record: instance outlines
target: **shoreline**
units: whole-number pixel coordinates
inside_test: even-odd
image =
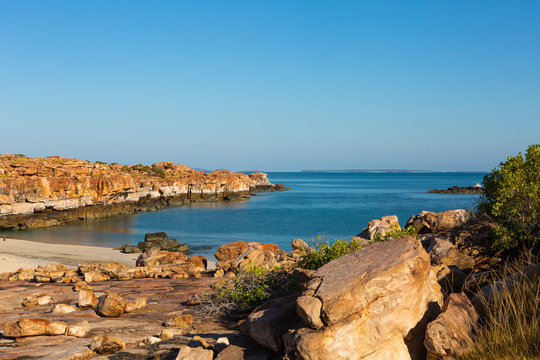
[[[112,248],[95,246],[44,243],[26,240],[7,238],[0,238],[0,273],[7,272],[13,272],[20,268],[27,268],[56,263],[60,263],[69,267],[76,267],[78,264],[96,262],[120,262],[130,266],[135,266],[135,261],[140,254],[126,254]]]

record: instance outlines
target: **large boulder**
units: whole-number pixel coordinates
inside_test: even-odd
[[[266,268],[271,268],[275,266],[285,265],[293,262],[284,250],[279,249],[279,246],[275,244],[264,244],[256,242],[251,242],[239,241],[222,245],[216,251],[215,256],[218,261],[216,266],[225,270],[238,268],[242,268],[248,265],[259,266]]]
[[[96,312],[99,316],[106,317],[117,317],[123,314],[126,310],[126,305],[124,299],[117,293],[112,292],[105,295],[103,295],[99,298],[96,310]]]
[[[429,212],[431,211],[423,211],[418,215],[413,215],[407,222],[406,227],[411,226],[415,228],[419,234],[432,233],[451,229],[452,228],[463,225],[466,221],[472,217],[472,212],[462,209],[450,210],[439,213]]]
[[[384,237],[387,233],[398,230],[401,230],[401,228],[398,221],[398,217],[394,215],[384,216],[380,219],[376,219],[369,222],[367,228],[364,228],[362,232],[353,237],[354,240],[374,240],[379,237]]]
[[[317,301],[308,301],[303,296],[298,303],[299,311],[304,319],[308,319],[308,326],[286,334],[289,350],[293,350],[299,358],[308,360],[343,359],[425,359],[424,337],[426,324],[438,315],[443,297],[428,255],[417,240],[413,238],[402,238],[372,245],[334,260],[317,270],[310,283],[319,278],[318,286],[305,292],[305,296],[311,296],[320,301],[320,308]],[[317,320],[317,316],[324,326],[317,330]]]
[[[283,335],[298,318],[296,311],[296,299],[299,294],[295,294],[284,297],[273,299],[256,308],[249,316],[246,322],[249,332],[250,337],[261,345],[274,351],[279,353],[283,348]]]
[[[428,324],[424,343],[427,350],[427,360],[445,360],[458,359],[464,354],[472,348],[473,342],[471,337],[473,329],[479,317],[474,307],[464,293],[452,293],[447,298],[444,304],[442,312],[434,321]]]

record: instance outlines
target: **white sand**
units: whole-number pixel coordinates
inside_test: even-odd
[[[59,263],[69,266],[75,267],[79,264],[93,262],[121,262],[131,266],[135,266],[135,261],[140,254],[125,254],[119,251],[104,247],[45,243],[5,238],[7,239],[0,238],[0,273],[5,272],[13,272],[20,268],[26,268],[55,263]]]

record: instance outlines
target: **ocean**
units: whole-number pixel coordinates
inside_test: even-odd
[[[55,227],[1,232],[0,235],[41,242],[75,244],[111,247],[118,247],[126,243],[135,245],[144,239],[144,233],[164,231],[171,237],[188,244],[196,254],[203,254],[212,258],[216,248],[222,244],[235,241],[253,241],[278,244],[282,249],[289,251],[291,242],[296,237],[307,241],[318,236],[331,241],[340,238],[348,239],[361,232],[370,220],[387,215],[397,215],[402,226],[413,215],[425,210],[438,212],[451,209],[472,209],[478,201],[479,195],[463,195],[429,194],[427,190],[448,188],[454,185],[469,186],[482,181],[484,173],[344,173],[288,172],[270,172],[269,181],[291,187],[289,191],[257,194],[249,200],[238,202],[195,203],[178,207],[172,207],[160,211],[118,216],[109,218],[77,222]]]

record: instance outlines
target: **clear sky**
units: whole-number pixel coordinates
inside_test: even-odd
[[[533,143],[540,143],[540,1],[292,1],[118,1],[48,1],[0,0],[0,153],[23,153],[30,156],[62,155],[85,159],[134,164],[168,160],[202,168],[215,168],[276,170],[378,168],[449,170],[488,170]]]

